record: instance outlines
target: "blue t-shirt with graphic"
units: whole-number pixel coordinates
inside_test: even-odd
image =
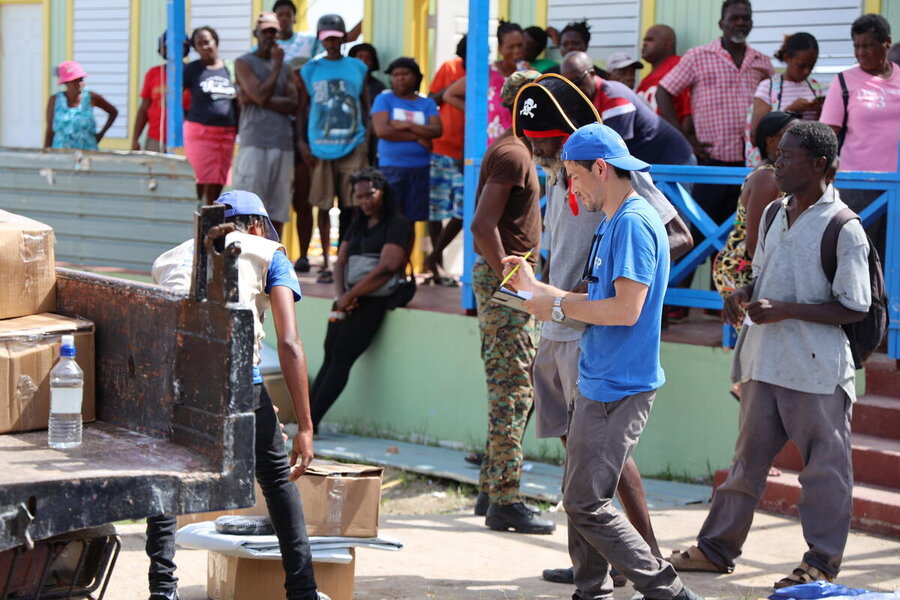
[[[298,280],[292,264],[283,252],[278,251],[274,253],[272,260],[269,265],[266,278],[265,292],[271,295],[271,289],[276,286],[282,286],[287,287],[292,290],[295,303],[299,301],[302,296]],[[263,379],[258,365],[254,365],[252,373],[254,384],[262,383]]]
[[[372,115],[379,112],[387,112],[389,121],[400,120],[407,121],[420,125],[428,125],[431,116],[438,116],[439,112],[436,103],[431,99],[418,93],[414,99],[400,98],[389,90],[385,90],[375,98],[371,111]],[[430,151],[416,141],[393,141],[378,139],[378,148],[379,166],[392,167],[421,167],[430,165]]]
[[[669,245],[664,226],[658,214],[646,200],[637,195],[625,201],[612,218],[604,219],[597,228],[591,254],[593,261],[591,272],[596,281],[588,283],[588,298],[594,301],[616,296],[614,281],[619,278],[626,278],[648,286],[647,296],[636,324],[632,326],[588,326],[581,339],[581,355],[579,363],[580,391],[586,398],[601,402],[615,402],[633,394],[659,389],[666,380],[659,359],[662,308],[669,272]]]
[[[307,134],[311,151],[316,158],[327,160],[339,159],[349,154],[365,139],[366,131],[364,124],[361,101],[368,68],[362,61],[351,57],[342,57],[336,61],[321,57],[306,63],[300,73],[310,99],[310,108]]]

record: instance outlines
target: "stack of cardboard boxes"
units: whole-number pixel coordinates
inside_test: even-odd
[[[378,536],[378,526],[383,469],[379,467],[314,460],[304,475],[296,483],[300,492],[308,536],[370,538]],[[208,560],[208,574],[207,595],[211,600],[239,600],[246,597],[261,600],[284,598],[284,572],[281,561],[230,556],[210,550]],[[318,588],[335,600],[351,600],[353,596],[355,567],[354,549],[350,548],[353,559],[346,564],[312,561]],[[261,489],[256,485],[257,504],[251,508],[183,516],[179,518],[179,527],[195,522],[212,520],[224,514],[236,514],[252,516],[264,516],[268,514]]]
[[[54,255],[54,234],[52,228],[44,224],[0,209],[0,434],[43,429],[48,427],[50,400],[49,373],[57,361],[62,334],[73,334],[75,338],[77,361],[84,372],[85,380],[82,408],[84,422],[95,420],[94,389],[94,325],[89,321],[53,314],[56,308],[56,275]]]

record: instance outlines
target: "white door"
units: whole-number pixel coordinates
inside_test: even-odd
[[[44,69],[42,4],[1,4],[0,9],[0,77],[0,146],[41,147],[44,125],[43,121],[44,107],[41,87]]]

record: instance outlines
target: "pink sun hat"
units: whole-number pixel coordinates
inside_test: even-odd
[[[87,73],[81,65],[75,61],[63,61],[57,66],[58,84],[62,85],[66,83],[77,79],[86,77]]]

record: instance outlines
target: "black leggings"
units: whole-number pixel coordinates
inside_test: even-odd
[[[387,310],[387,297],[361,297],[357,308],[342,321],[329,322],[324,345],[324,360],[314,382],[311,392],[311,413],[314,431],[318,431],[319,423],[340,395],[347,383],[352,366],[370,345],[381,325]]]

